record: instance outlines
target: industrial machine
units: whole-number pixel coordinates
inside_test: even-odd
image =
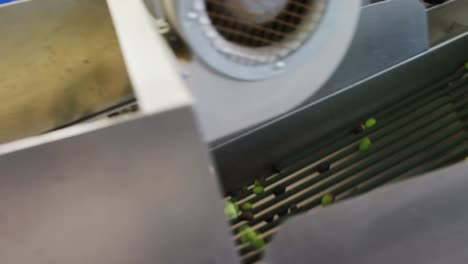
[[[36,84],[39,91],[9,102],[10,114],[3,118],[25,138],[0,145],[0,209],[0,260],[6,263],[257,263],[308,263],[318,261],[344,263],[352,257],[359,263],[396,263],[397,250],[414,250],[414,245],[391,231],[425,233],[422,227],[444,219],[441,215],[421,222],[422,211],[435,208],[464,219],[455,206],[445,206],[441,200],[456,202],[465,192],[467,144],[468,40],[468,0],[456,0],[428,8],[419,1],[397,0],[380,1],[300,0],[250,1],[236,0],[156,1],[34,0],[0,8],[0,16],[1,28],[2,36],[9,36],[0,46],[8,65],[0,63],[4,77],[0,82],[0,89]],[[18,138],[16,133],[4,135],[4,141]],[[418,221],[408,222],[404,219],[416,215]],[[390,245],[406,242],[402,249]],[[34,72],[34,61],[43,67]],[[424,258],[406,258],[418,263]],[[429,253],[425,261],[436,259]]]
[[[200,0],[196,1],[147,1],[159,25],[165,25],[163,33],[175,42],[179,39],[185,44],[170,43],[176,47],[175,55],[179,57],[191,54],[191,58],[180,66],[184,74],[186,84],[197,103],[195,108],[203,133],[205,141],[210,142],[229,136],[244,129],[253,127],[293,109],[311,97],[331,75],[343,57],[352,39],[359,15],[361,1],[317,1],[301,0],[249,1]],[[187,45],[187,52],[181,51],[180,45]]]

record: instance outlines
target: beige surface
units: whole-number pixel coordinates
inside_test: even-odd
[[[132,92],[105,0],[35,0],[21,4],[0,8],[0,143],[22,137],[38,134],[77,119],[85,115],[105,108],[131,97]]]

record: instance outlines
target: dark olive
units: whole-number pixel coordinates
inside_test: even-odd
[[[270,223],[274,221],[275,215],[271,213],[269,213],[264,216],[264,220],[266,223]]]
[[[351,133],[354,134],[358,134],[365,130],[365,129],[364,125],[361,124],[357,126],[351,130]]]
[[[294,214],[299,212],[300,209],[299,208],[296,204],[293,204],[289,206],[290,213]]]
[[[285,193],[286,189],[287,188],[283,185],[280,185],[276,186],[273,190],[273,194],[276,196],[278,196],[284,193]]]
[[[243,211],[241,215],[240,216],[240,220],[249,222],[254,220],[255,219],[254,214],[250,211]]]
[[[331,166],[330,162],[326,161],[323,161],[325,162],[320,163],[316,168],[319,173],[323,173],[329,170]]]
[[[283,217],[287,215],[289,211],[289,208],[282,208],[278,211],[278,215],[279,217]]]

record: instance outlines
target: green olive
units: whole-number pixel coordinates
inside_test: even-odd
[[[239,216],[239,212],[238,205],[230,201],[225,201],[224,210],[226,217],[230,220],[236,219]]]
[[[253,193],[257,194],[257,195],[265,193],[264,192],[264,187],[262,186],[255,186],[253,189]]]
[[[242,232],[248,229],[250,227],[247,225],[243,225],[238,229]]]
[[[250,245],[256,250],[263,250],[265,246],[265,244],[264,239],[258,236],[257,237],[257,238],[252,241],[250,241]]]
[[[258,236],[256,232],[251,227],[247,226],[242,226],[241,229],[240,239],[242,243],[249,243],[255,240]]]
[[[232,200],[229,201],[234,205],[235,209],[239,214],[240,210],[240,209],[238,204]]]
[[[249,242],[247,236],[245,234],[241,234],[240,236],[240,240],[242,244],[248,243]]]
[[[244,211],[251,211],[253,209],[253,205],[252,204],[247,202],[247,203],[242,204],[241,209]]]
[[[468,70],[468,63],[467,61],[464,65],[464,68],[467,72]]]
[[[322,197],[321,202],[322,206],[326,206],[332,204],[334,201],[334,196],[330,194],[327,194]]]
[[[364,124],[365,128],[368,129],[369,129],[376,125],[377,121],[375,118],[371,118],[367,120]]]
[[[371,147],[372,143],[370,139],[370,138],[367,137],[363,139],[359,145],[359,151],[361,152],[365,152]]]
[[[241,230],[240,239],[243,244],[247,243],[251,246],[256,250],[260,250],[264,249],[265,245],[264,239],[257,234],[255,230],[245,225],[240,228]]]

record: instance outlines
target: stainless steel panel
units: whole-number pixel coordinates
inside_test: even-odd
[[[365,264],[376,263],[388,264],[393,263],[465,263],[468,258],[466,247],[468,235],[467,230],[468,213],[465,209],[468,191],[467,164],[459,164],[452,167],[431,173],[425,176],[382,188],[356,198],[292,219],[283,225],[278,235],[267,250],[267,263],[281,263],[361,263]]]
[[[384,1],[386,2],[372,4],[362,8],[361,14],[356,33],[345,58],[327,83],[307,102],[312,102],[331,94],[352,84],[397,64],[411,57],[423,52],[429,48],[428,35],[427,15],[424,6],[419,1],[397,0]]]
[[[206,148],[200,140],[192,112],[189,107],[181,107],[148,117],[135,116],[129,122],[103,120],[84,125],[79,125],[35,138],[0,147],[0,166],[2,170],[0,181],[0,262],[12,264],[36,263],[41,264],[60,263],[77,264],[90,263],[109,264],[192,263],[236,263],[236,256],[223,213],[223,204],[217,184],[217,177],[209,171],[209,160]]]

